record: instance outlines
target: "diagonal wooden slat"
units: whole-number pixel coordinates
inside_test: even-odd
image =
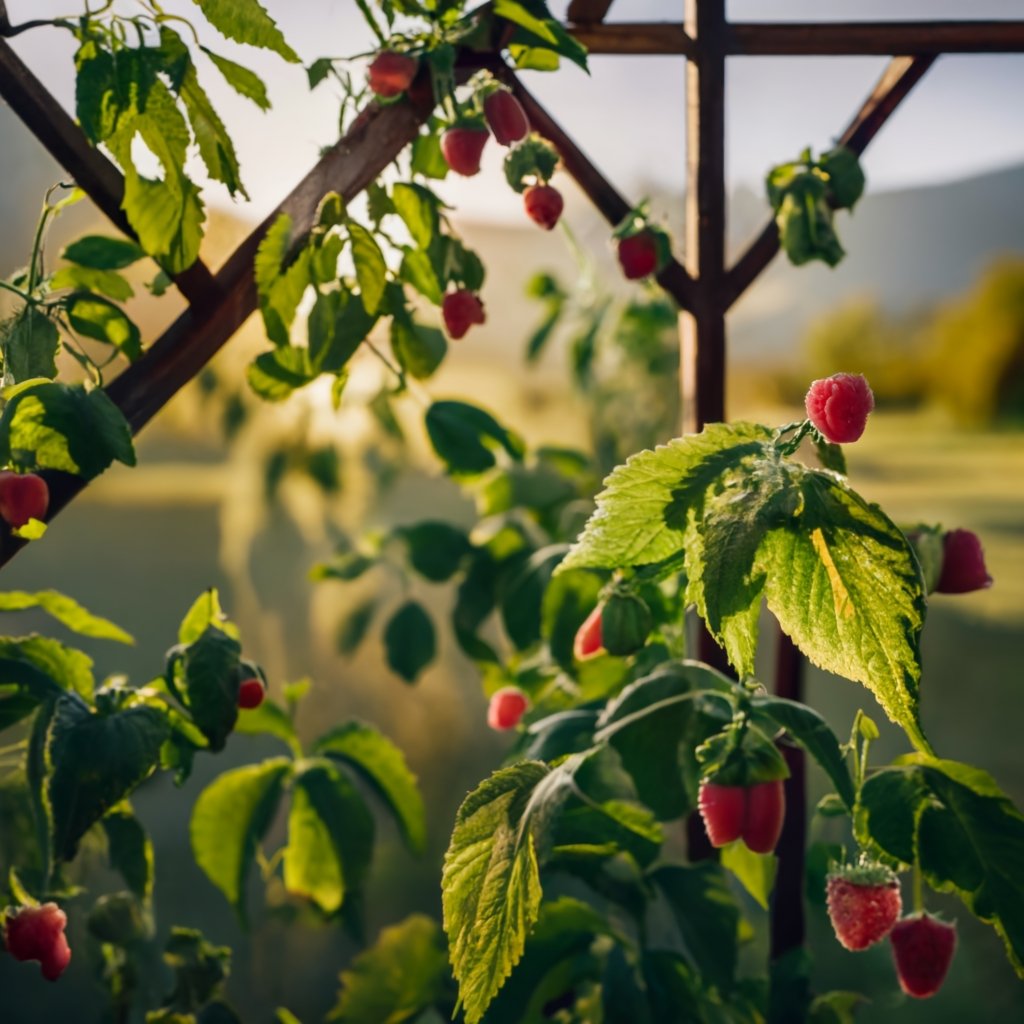
[[[75,181],[120,231],[130,237],[135,237],[121,207],[124,191],[124,177],[114,164],[90,144],[75,122],[4,40],[0,39],[0,94],[59,164],[71,174]],[[173,278],[176,286],[189,301],[207,301],[215,294],[215,283],[210,271],[200,260]]]
[[[508,84],[525,109],[532,128],[551,143],[558,152],[563,165],[609,223],[615,226],[626,216],[632,206],[603,175],[511,70],[499,59],[488,64],[493,73]],[[659,283],[681,307],[688,308],[692,302],[693,280],[683,265],[673,258],[657,277]]]
[[[838,140],[860,155],[900,104],[935,61],[935,56],[921,57],[898,57],[892,61],[869,97]],[[741,296],[778,252],[780,245],[776,223],[771,219],[726,276],[721,300],[727,310]]]

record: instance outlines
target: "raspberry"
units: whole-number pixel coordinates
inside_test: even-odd
[[[475,176],[480,170],[480,163],[483,149],[490,135],[485,128],[473,126],[456,126],[445,131],[440,139],[443,156],[451,169],[462,176]]]
[[[473,324],[483,324],[486,318],[483,304],[477,295],[465,289],[460,289],[445,295],[442,304],[442,314],[448,334],[453,339],[461,339]]]
[[[574,638],[573,653],[576,660],[585,660],[596,655],[603,649],[602,628],[601,620],[603,605],[597,605],[579,628]]]
[[[764,854],[773,851],[780,837],[785,815],[785,798],[783,782],[779,779],[758,783],[748,786],[724,785],[709,781],[702,782],[699,792],[698,805],[709,840],[714,847],[721,847],[741,838],[752,852]]]
[[[637,233],[621,239],[618,244],[617,255],[625,277],[631,280],[642,279],[657,271],[660,258],[658,243],[652,231],[645,229]]]
[[[237,704],[240,709],[254,709],[262,703],[265,695],[265,689],[261,679],[254,677],[243,680],[239,685]]]
[[[889,933],[900,916],[902,905],[899,883],[894,874],[882,865],[839,869],[829,875],[826,888],[828,911],[838,941],[848,950],[857,951],[863,950],[885,938]]]
[[[71,958],[71,951],[64,934],[67,921],[66,913],[53,902],[37,906],[22,906],[12,915],[8,912],[5,927],[5,942],[7,950],[16,961],[39,961],[43,975],[47,980],[56,981],[66,968]]]
[[[553,229],[561,216],[564,206],[564,201],[560,192],[552,186],[545,184],[529,186],[523,193],[524,207],[527,214],[534,222],[546,230]]]
[[[838,444],[855,442],[863,433],[868,415],[874,408],[874,396],[863,375],[840,373],[827,378],[813,381],[806,395],[805,404],[807,415],[814,426],[829,442]]]
[[[926,913],[919,913],[900,920],[893,926],[890,936],[899,983],[905,993],[915,998],[927,998],[935,994],[943,984],[955,951],[957,938],[955,924],[948,924]]]
[[[33,473],[19,474],[8,471],[0,472],[0,515],[12,528],[19,528],[27,524],[30,519],[43,519],[47,511],[49,500],[49,489],[44,479]]]
[[[934,591],[942,593],[964,593],[986,588],[992,585],[993,581],[986,569],[982,547],[979,538],[971,531],[963,529],[955,529],[945,533],[943,540],[943,558],[941,572]]]
[[[698,803],[699,809],[709,840],[713,847],[722,847],[741,838],[746,808],[746,795],[744,787],[720,785],[712,782],[705,782],[700,785]]]
[[[520,689],[514,686],[508,686],[500,689],[494,693],[490,700],[487,717],[488,724],[493,730],[503,731],[513,729],[518,724],[529,705],[528,699]]]
[[[509,146],[525,138],[529,131],[529,123],[526,113],[517,99],[505,89],[498,89],[486,97],[483,104],[484,115],[496,141],[503,146]]]
[[[407,90],[415,76],[418,66],[418,61],[415,57],[390,51],[383,51],[374,58],[368,69],[368,83],[371,90],[378,96],[385,98],[392,98]]]

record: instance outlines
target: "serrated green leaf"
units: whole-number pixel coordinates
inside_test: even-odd
[[[459,809],[444,865],[442,891],[445,930],[448,936],[451,960],[467,1024],[477,1024],[523,953],[526,937],[539,916],[541,893],[538,867],[530,819],[538,789],[549,776],[549,769],[537,762],[523,762],[496,772],[468,796]]]
[[[355,768],[371,784],[384,800],[394,816],[406,843],[414,853],[423,853],[426,843],[426,813],[415,777],[409,769],[399,748],[372,727],[356,722],[350,722],[333,729],[318,739],[314,749],[319,754],[338,759]]]
[[[192,127],[193,137],[201,158],[211,178],[224,183],[232,196],[239,194],[248,199],[246,191],[241,182],[238,160],[233,143],[224,125],[199,82],[195,67],[190,63],[183,79],[179,92]]]
[[[396,1024],[417,1019],[417,1015],[440,999],[451,977],[444,937],[438,924],[426,916],[415,914],[396,925],[383,929],[374,945],[357,956],[340,975],[341,988],[337,1003],[326,1020],[337,1024]]]
[[[222,749],[235,724],[238,714],[238,670],[242,647],[236,639],[211,624],[184,652],[182,685],[184,698],[195,724],[207,738],[213,752]]]
[[[373,235],[359,223],[349,222],[348,227],[356,276],[360,289],[361,302],[370,315],[377,313],[385,292],[387,269],[383,254]]]
[[[66,312],[72,328],[80,334],[115,347],[131,362],[142,354],[141,335],[138,327],[119,306],[100,296],[87,293],[76,293],[66,299]]]
[[[191,845],[196,862],[210,880],[225,896],[245,922],[245,884],[257,845],[269,827],[277,807],[283,785],[292,768],[292,761],[282,757],[228,771],[215,778],[199,795],[193,809],[190,826]]]
[[[129,645],[134,643],[133,637],[114,623],[100,616],[94,615],[73,599],[55,590],[33,592],[13,591],[0,593],[0,611],[5,612],[19,611],[39,607],[74,632],[83,636],[111,640]]]
[[[33,307],[26,307],[14,320],[0,328],[0,347],[3,353],[4,370],[9,379],[18,382],[39,378],[53,379],[57,376],[56,357],[60,347],[60,339],[58,329],[53,321]]]
[[[133,813],[131,807],[126,804],[115,808],[102,818],[101,823],[106,835],[110,865],[121,874],[127,886],[140,900],[147,902],[151,899],[154,879],[154,854],[151,840]]]
[[[0,682],[14,684],[29,693],[39,702],[57,699],[63,690],[75,692],[87,700],[92,700],[95,684],[92,670],[93,662],[84,652],[66,646],[52,638],[33,635],[21,638],[0,637]]]
[[[234,41],[274,51],[290,63],[300,63],[300,58],[288,44],[274,21],[257,0],[192,0],[199,6],[207,20],[225,37]]]
[[[220,72],[228,84],[239,94],[255,103],[261,110],[266,111],[271,108],[266,86],[262,79],[253,71],[222,56],[217,54],[205,47],[200,47]]]
[[[434,659],[436,652],[436,638],[432,620],[418,602],[409,599],[392,616],[385,627],[384,640],[388,665],[407,683],[414,683],[419,675]]]
[[[136,242],[130,239],[99,235],[88,235],[77,239],[63,250],[62,255],[64,259],[85,267],[111,271],[123,269],[144,258],[146,254]]]

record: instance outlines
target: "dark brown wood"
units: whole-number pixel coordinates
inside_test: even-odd
[[[705,423],[725,420],[725,370],[726,352],[725,307],[720,298],[725,269],[726,198],[725,193],[725,0],[686,0],[686,30],[696,44],[696,55],[687,65],[686,89],[687,125],[686,249],[685,266],[694,281],[693,300],[680,316],[681,354],[680,370],[685,432],[701,431]]]
[[[805,932],[804,895],[805,855],[807,832],[806,760],[803,750],[794,746],[786,745],[781,749],[791,775],[785,782],[786,813],[783,830],[776,848],[778,867],[771,902],[771,958],[775,959],[804,944]],[[790,638],[779,630],[776,657],[776,674],[775,687],[777,695],[795,701],[803,701],[804,659]]]
[[[564,167],[611,225],[616,225],[627,215],[632,206],[600,172],[511,70],[503,64],[491,64],[492,70],[506,81],[525,109],[532,128],[549,141],[558,152]],[[681,263],[672,258],[656,279],[682,309],[691,306],[693,284],[690,275]]]
[[[0,95],[30,129],[39,141],[120,231],[130,237],[135,237],[121,207],[124,193],[124,178],[114,164],[88,142],[81,130],[7,43],[0,38]],[[213,277],[208,269],[200,260],[184,271],[173,277],[175,284],[189,301],[210,301],[216,293]]]
[[[644,55],[681,55],[692,56],[695,52],[693,39],[689,35],[681,22],[624,23],[616,22],[611,24],[597,23],[571,23],[566,26],[567,30],[593,54]]]
[[[193,303],[141,357],[106,388],[108,394],[127,419],[134,435],[138,433],[165,404],[206,365],[256,308],[257,297],[253,274],[253,260],[258,245],[277,216],[285,212],[293,218],[293,237],[300,241],[310,232],[322,196],[335,190],[348,202],[362,191],[409,145],[430,113],[431,100],[426,107],[404,102],[382,108],[373,104],[357,118],[348,132],[318,163],[276,210],[244,241],[215,276],[216,301]],[[85,481],[65,473],[45,473],[52,494],[47,520],[51,520],[87,486]],[[8,535],[0,541],[0,566],[6,564],[25,543]]]
[[[898,57],[892,61],[869,97],[841,135],[839,141],[861,155],[901,103],[934,62],[935,57]],[[774,220],[770,220],[727,274],[722,295],[725,308],[729,308],[743,294],[779,251],[779,236]]]
[[[836,22],[817,24],[795,23],[735,23],[728,26],[726,36],[728,53],[735,55],[761,56],[892,55],[938,55],[942,53],[1007,53],[1024,51],[1024,21],[987,21],[901,22]]]
[[[611,6],[613,0],[571,0],[566,15],[568,21],[580,24],[598,23],[603,21]]]

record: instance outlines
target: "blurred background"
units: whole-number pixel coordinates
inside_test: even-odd
[[[898,520],[969,527],[981,536],[995,587],[980,593],[932,601],[924,640],[923,721],[939,752],[989,769],[1019,806],[1024,804],[1024,771],[1019,724],[1024,705],[1024,155],[1024,56],[942,57],[886,127],[864,157],[869,194],[837,224],[848,257],[836,270],[774,263],[730,315],[729,416],[775,423],[794,419],[810,379],[842,370],[866,373],[879,403],[864,438],[848,454],[852,483]],[[329,557],[339,539],[430,517],[471,525],[475,508],[428,454],[416,397],[372,405],[383,384],[377,363],[358,360],[339,412],[315,385],[281,405],[263,405],[247,394],[243,368],[266,344],[259,320],[251,320],[203,376],[178,397],[139,439],[139,468],[113,467],[3,572],[4,589],[60,589],[136,635],[132,650],[85,642],[101,677],[122,670],[139,683],[158,675],[182,614],[202,589],[214,585],[278,694],[283,682],[309,676],[314,686],[298,717],[304,737],[351,717],[371,721],[401,746],[422,784],[430,812],[430,852],[416,862],[384,820],[367,898],[369,934],[417,909],[439,915],[439,869],[457,803],[502,758],[505,741],[486,729],[479,675],[442,629],[438,659],[413,687],[385,669],[378,616],[354,656],[341,653],[352,611],[372,597],[385,612],[406,596],[397,580],[378,572],[349,584],[309,581],[310,566]],[[438,184],[462,236],[485,260],[487,323],[456,345],[428,389],[432,397],[468,397],[523,434],[530,446],[551,443],[592,451],[604,471],[633,450],[674,437],[679,420],[674,314],[657,293],[619,281],[605,225],[564,174],[555,181],[567,198],[566,231],[544,234],[524,218],[492,144],[479,177]],[[246,1021],[270,1021],[271,1008],[285,1004],[306,1022],[320,1020],[335,998],[338,972],[357,948],[339,932],[306,918],[272,889],[246,934],[190,857],[187,814],[202,785],[226,768],[276,751],[273,742],[236,735],[222,757],[198,757],[194,775],[181,791],[161,776],[139,790],[136,807],[157,844],[157,923],[196,926],[236,951],[229,995]],[[613,182],[630,197],[650,196],[655,214],[680,241],[685,160],[682,59],[595,57],[590,80],[571,66],[555,76],[527,75],[528,84]],[[884,59],[733,59],[727,82],[731,253],[735,256],[769,216],[761,182],[767,169],[810,146],[826,149],[877,81]],[[265,76],[275,108],[264,116],[225,89],[206,67],[205,83],[236,141],[251,202],[234,206],[217,186],[205,193],[211,219],[204,257],[216,267],[336,139],[338,99],[326,85],[310,96],[304,71],[208,35],[220,51]],[[941,998],[913,1005],[898,992],[885,947],[854,957],[834,943],[822,906],[811,902],[810,938],[821,988],[864,988],[872,1000],[861,1020],[962,1021],[975,1012],[980,991],[991,1019],[1024,1019],[1024,995],[993,932],[936,898],[960,923],[963,943]],[[0,106],[0,275],[25,261],[43,191],[62,175],[18,118]],[[919,0],[832,3],[735,1],[728,8],[734,19],[1024,17],[1023,2]],[[266,1],[302,60],[366,53],[373,46],[353,0]],[[58,987],[0,957],[3,1022],[92,1021],[90,965],[82,955]],[[69,109],[73,108],[72,40],[55,29],[18,36],[14,48]],[[812,671],[808,698],[843,735],[859,706],[882,718],[855,685]],[[128,309],[151,342],[182,308],[174,292],[157,301],[143,291]],[[683,5],[667,0],[617,0],[609,20],[676,19]],[[59,223],[49,250],[87,230],[107,230],[99,214],[81,205]],[[11,21],[71,13],[51,0],[8,0]],[[0,619],[4,632],[52,631],[49,621],[25,613]],[[453,598],[449,588],[418,583],[416,596],[442,615]],[[539,357],[527,363],[526,348],[548,318],[552,327]],[[87,873],[95,892],[113,881],[96,864]],[[887,730],[879,757],[901,752],[900,738]],[[193,17],[195,5],[176,0],[164,7]],[[267,846],[284,836],[279,821]],[[830,838],[819,819],[814,838]]]

